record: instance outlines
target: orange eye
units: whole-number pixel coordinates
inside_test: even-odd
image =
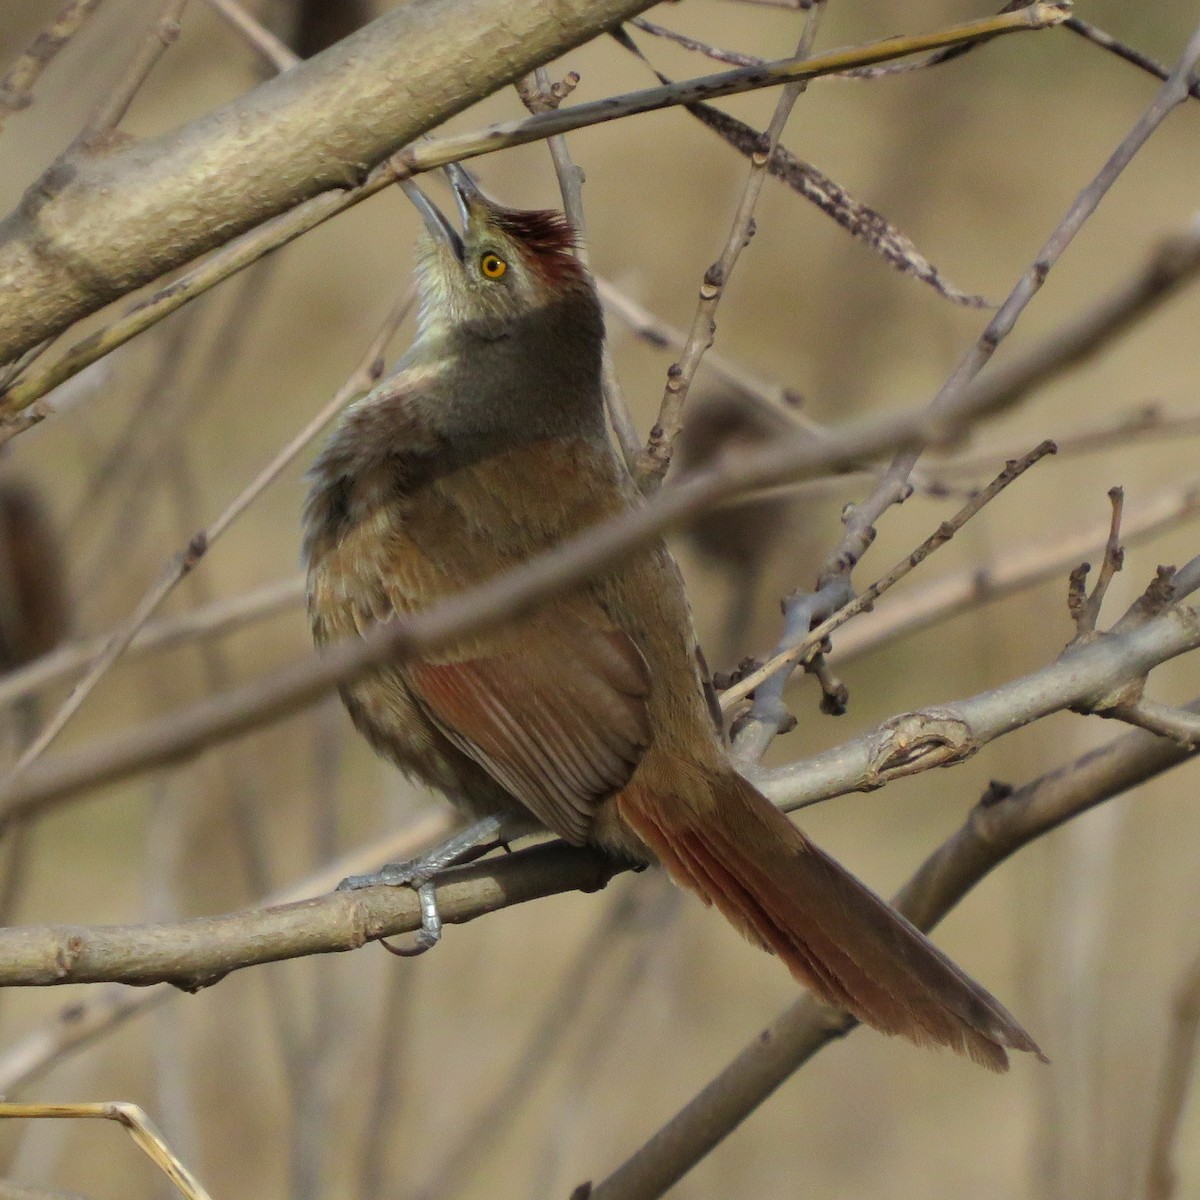
[[[482,255],[480,259],[480,270],[487,279],[497,280],[504,276],[508,268],[508,264],[501,258],[495,254],[490,252]]]

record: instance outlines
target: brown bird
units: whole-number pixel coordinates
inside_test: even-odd
[[[733,768],[711,714],[683,582],[661,543],[501,631],[465,638],[450,649],[375,672],[342,688],[354,724],[383,756],[442,792],[489,830],[514,819],[538,823],[574,845],[589,843],[637,864],[659,860],[678,882],[721,911],[745,937],[780,956],[798,982],[884,1032],[953,1048],[996,1070],[1007,1066],[1006,1047],[1039,1053],[1034,1042],[1007,1011],[900,915],[816,846]],[[461,235],[415,186],[409,189],[427,224],[418,249],[421,312],[417,340],[394,374],[347,411],[315,465],[306,515],[309,613],[317,643],[360,635],[375,622],[419,610],[492,577],[641,502],[608,438],[601,392],[602,313],[592,281],[574,254],[573,230],[557,212],[512,210],[488,200],[459,168],[450,172],[464,227]],[[431,941],[438,925],[428,876],[466,843],[451,841],[445,853],[347,881],[349,887],[384,882],[421,886]]]

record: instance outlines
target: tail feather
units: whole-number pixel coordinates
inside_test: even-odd
[[[996,1071],[1007,1069],[1006,1047],[1042,1055],[1035,1042],[995,998],[973,981],[906,919],[811,842],[751,785],[732,772],[708,781],[713,791],[710,803],[696,806],[636,785],[626,788],[617,798],[622,817],[654,851],[676,880],[719,909],[747,938],[778,955],[794,976],[820,997],[886,1033],[902,1035],[919,1044],[946,1045]]]

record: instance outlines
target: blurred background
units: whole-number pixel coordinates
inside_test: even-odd
[[[8,1098],[140,1102],[215,1197],[557,1198],[617,1165],[795,997],[788,974],[653,872],[618,878],[604,893],[544,900],[450,930],[436,953],[405,963],[377,949],[244,971],[195,996],[173,995],[29,1073]],[[672,1196],[1095,1200],[1142,1195],[1178,983],[1200,948],[1195,765],[1182,767],[1036,843],[982,884],[939,929],[935,940],[1018,1014],[1054,1062],[1019,1061],[1006,1078],[863,1031],[821,1053],[672,1192]],[[394,189],[363,203],[225,284],[81,375],[54,398],[59,414],[12,442],[0,459],[11,585],[24,543],[48,548],[19,577],[37,599],[7,666],[38,656],[58,639],[102,634],[124,619],[170,560],[340,388],[408,283],[416,217]],[[821,80],[797,104],[783,143],[892,220],[961,289],[999,301],[1154,94],[1155,80],[1064,30],[1002,38],[938,69],[875,81]],[[159,921],[240,908],[440,802],[375,759],[334,700],[186,766],[76,798],[9,837],[2,916],[7,923]],[[756,228],[718,311],[717,351],[789,392],[820,423],[926,402],[987,320],[901,275],[776,181],[766,183]],[[687,328],[702,274],[723,246],[748,169],[742,157],[680,109],[575,133],[594,270],[667,323]],[[822,716],[815,682],[798,676],[789,692],[799,726],[774,744],[769,762],[787,762],[844,740],[893,713],[979,692],[1050,662],[1072,635],[1060,577],[847,662],[848,714]],[[879,891],[889,895],[960,822],[992,778],[1020,784],[1121,732],[1114,724],[1063,714],[992,744],[965,765],[809,809],[803,827]],[[768,651],[779,635],[779,596],[811,581],[840,532],[839,510],[870,488],[861,478],[678,543],[703,642],[716,669]],[[1107,488],[1123,484],[1131,510],[1168,488],[1199,487],[1195,438],[1114,438],[1105,452],[1059,456],[1036,467],[883,603],[951,570],[991,564],[1108,520]],[[1173,416],[1195,415],[1200,292],[1188,290],[1095,358],[976,433],[977,482],[1041,439],[1113,426],[1150,404]],[[999,357],[1016,355],[1134,274],[1163,237],[1189,227],[1200,207],[1200,105],[1177,110],[1125,173],[1054,272]],[[127,659],[105,678],[55,749],[99,738],[311,652],[305,618],[295,602],[227,636]],[[37,84],[33,106],[6,121],[0,209],[10,210],[121,73],[157,6],[107,0]],[[137,137],[169,129],[238,96],[263,76],[260,58],[200,0],[190,0],[180,39],[150,76],[123,128]],[[102,1198],[160,1197],[168,1187],[115,1129],[36,1122],[0,1128],[0,1176]],[[316,442],[217,544],[163,610],[181,614],[297,575],[303,476]],[[688,0],[646,14],[699,39],[771,59],[791,54],[803,14],[746,3]],[[987,16],[989,4],[939,0],[831,0],[818,49]],[[1080,0],[1076,13],[1167,64],[1175,63],[1200,13],[1196,4]],[[245,7],[306,54],[387,6],[350,0],[247,2]],[[0,1074],[73,1004],[96,1004],[98,988],[0,994]],[[609,317],[616,368],[643,437],[654,419],[671,356]],[[911,550],[962,502],[920,492],[886,517],[856,580],[863,586]],[[514,206],[557,206],[557,185],[544,145],[476,160],[483,185]],[[608,39],[551,66],[582,76],[571,103],[652,85],[648,69]],[[1162,564],[1196,553],[1196,526],[1182,523],[1131,548],[1106,610],[1115,617]],[[59,0],[9,0],[0,7],[0,62],[11,61],[60,8]],[[1180,1129],[1177,1196],[1200,1195],[1200,1107],[1189,1106]],[[721,65],[639,32],[640,45],[672,77],[712,73]],[[7,754],[66,694],[61,682],[11,709]],[[1185,658],[1155,673],[1153,695],[1178,702],[1196,695],[1196,665]],[[525,111],[509,89],[450,123],[462,131]],[[756,129],[770,121],[774,92],[721,102]],[[694,407],[729,403],[719,377],[702,369]],[[412,322],[390,344],[389,362],[405,349]],[[69,345],[109,313],[65,335]]]

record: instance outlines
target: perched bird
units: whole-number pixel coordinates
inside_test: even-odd
[[[354,724],[379,752],[477,818],[532,820],[574,845],[588,843],[636,863],[661,861],[676,881],[722,912],[745,937],[778,955],[799,982],[883,1032],[952,1047],[997,1070],[1007,1066],[1005,1047],[1038,1052],[1035,1043],[1006,1010],[889,906],[810,841],[732,767],[706,698],[688,604],[677,567],[661,543],[512,624],[403,665],[385,666],[342,688]],[[417,189],[409,187],[427,226],[417,249],[421,312],[417,339],[392,376],[348,410],[314,465],[305,519],[309,614],[317,643],[360,635],[374,623],[422,609],[504,571],[641,502],[608,437],[601,392],[602,313],[592,281],[573,252],[573,231],[560,214],[504,208],[484,196],[461,168],[450,172],[463,224],[462,233]],[[349,881],[353,887],[382,882],[421,884],[451,852]]]

